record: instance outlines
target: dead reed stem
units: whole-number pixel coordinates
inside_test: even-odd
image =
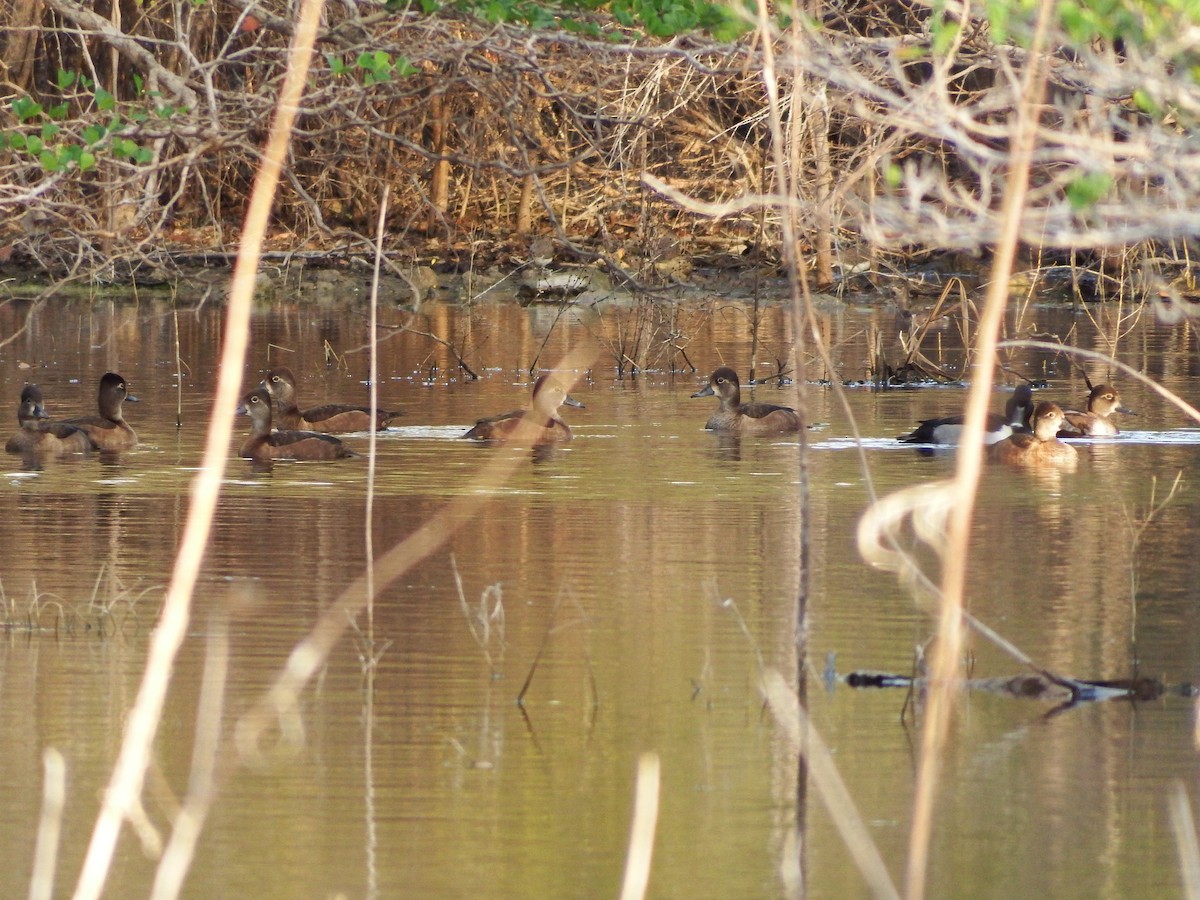
[[[862,820],[829,752],[807,715],[797,696],[777,669],[764,673],[762,688],[766,701],[786,737],[807,762],[809,773],[845,845],[874,896],[886,898],[900,898],[866,824]]]
[[[1020,100],[1016,108],[1012,152],[1008,166],[1009,178],[1002,206],[1001,227],[983,312],[977,328],[977,368],[981,376],[973,379],[969,394],[964,433],[957,457],[954,490],[957,501],[949,511],[946,554],[943,561],[941,601],[937,630],[930,666],[931,682],[925,712],[909,846],[906,897],[915,900],[924,896],[936,798],[941,770],[941,760],[960,674],[959,665],[963,640],[962,613],[971,524],[981,468],[984,426],[997,356],[997,344],[1019,237],[1037,128],[1037,113],[1044,93],[1045,71],[1040,59],[1054,3],[1042,0]]]
[[[792,363],[795,406],[801,421],[797,466],[799,516],[796,527],[797,551],[797,583],[791,635],[794,652],[792,679],[798,708],[806,699],[810,543],[808,521],[809,504],[807,424],[809,420],[805,391],[805,322],[814,322],[811,292],[798,241],[797,207],[795,193],[800,176],[798,119],[801,115],[803,74],[797,69],[791,70],[791,129],[786,137],[774,51],[775,36],[771,10],[766,0],[756,0],[758,38],[761,42],[762,78],[766,92],[771,156],[775,177],[773,206],[778,208],[782,240],[782,259],[788,275],[793,338]],[[798,745],[796,806],[792,831],[797,834],[807,820],[805,806],[811,762],[803,745]],[[800,834],[794,846],[802,848],[808,844]],[[803,860],[796,860],[797,867],[804,873]],[[819,343],[820,333],[813,329]]]
[[[1193,814],[1186,790],[1182,781],[1177,781],[1169,801],[1170,819],[1175,836],[1180,864],[1183,894],[1189,900],[1200,900],[1200,842],[1198,842]]]
[[[58,749],[48,748],[43,752],[43,767],[44,773],[43,796],[36,843],[33,870],[30,881],[29,900],[52,900],[56,866],[65,800],[65,761]]]
[[[155,630],[137,699],[129,715],[122,745],[92,836],[75,891],[75,900],[96,900],[103,890],[122,823],[140,808],[143,783],[177,653],[186,633],[194,587],[207,543],[225,470],[235,410],[249,337],[249,318],[259,255],[302,95],[324,0],[304,0],[299,11],[289,63],[269,137],[251,195],[239,253],[232,278],[224,343],[217,387],[201,467],[194,484],[189,512],[159,625]]]
[[[624,877],[620,900],[643,900],[648,886],[658,815],[660,784],[660,758],[656,753],[650,752],[642,755],[638,762],[634,811]]]
[[[372,422],[376,421],[378,406],[378,301],[381,265],[390,187],[385,185],[382,192],[377,225],[374,263],[370,296],[369,325],[369,376],[370,414]],[[364,532],[366,573],[366,593],[369,651],[366,657],[374,663],[375,659],[374,640],[374,585],[372,575],[374,562],[373,525],[374,492],[376,475],[377,429],[373,427],[369,431],[367,489]]]
[[[158,866],[151,896],[152,900],[173,900],[178,897],[194,857],[195,847],[217,793],[217,765],[222,733],[223,712],[229,669],[229,633],[228,616],[222,610],[211,615],[207,653],[202,676],[201,691],[196,713],[196,726],[187,794],[181,810],[174,820],[172,833]]]

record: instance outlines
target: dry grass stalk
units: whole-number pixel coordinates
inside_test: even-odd
[[[649,880],[658,815],[660,784],[660,760],[657,753],[642,754],[638,762],[635,802],[626,864],[620,900],[642,900],[645,896]]]
[[[122,744],[74,893],[77,900],[95,900],[102,893],[121,826],[140,805],[141,792],[174,663],[189,622],[192,596],[222,484],[249,335],[248,325],[258,261],[278,181],[285,162],[293,123],[300,104],[324,0],[304,0],[297,17],[295,46],[249,206],[239,258],[233,274],[227,314],[227,325],[217,389],[205,448],[176,562],[135,705],[130,712]]]
[[[996,345],[1008,296],[1008,282],[1013,268],[1028,185],[1030,164],[1036,139],[1034,112],[1044,91],[1044,73],[1036,63],[1027,70],[1022,102],[1017,108],[1014,149],[1009,164],[1010,177],[1004,197],[1001,222],[1003,230],[997,246],[984,307],[977,334],[977,367],[982,376],[973,380],[969,393],[964,432],[957,456],[954,489],[958,501],[950,509],[947,521],[947,551],[943,559],[941,602],[937,626],[937,640],[930,655],[931,686],[924,719],[909,848],[905,895],[915,899],[924,896],[937,790],[941,771],[941,759],[961,673],[959,669],[963,639],[962,615],[971,522],[982,463],[983,434],[997,355]],[[1031,56],[1038,60],[1050,17],[1051,4],[1043,3]]]
[[[52,900],[56,866],[65,800],[66,767],[62,754],[54,748],[47,748],[43,754],[43,767],[44,775],[43,798],[36,843],[33,870],[30,880],[29,900]]]
[[[208,645],[196,714],[196,726],[187,794],[182,807],[174,819],[171,835],[159,862],[151,895],[152,900],[172,900],[179,896],[194,855],[195,847],[217,795],[217,766],[221,739],[225,691],[229,672],[229,642],[228,615],[215,611],[210,620]]]
[[[1184,896],[1190,900],[1200,900],[1200,844],[1188,795],[1182,781],[1177,781],[1173,792],[1168,801],[1171,824],[1175,835],[1179,859]]]
[[[797,696],[778,671],[770,670],[764,674],[762,690],[772,712],[787,738],[808,764],[808,771],[845,845],[874,896],[896,898],[900,896],[866,825],[862,820],[826,746],[813,726]]]

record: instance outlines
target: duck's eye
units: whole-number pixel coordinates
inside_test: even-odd
[[[717,385],[718,384],[724,384],[726,381],[726,379],[722,377],[718,377],[716,380]]]

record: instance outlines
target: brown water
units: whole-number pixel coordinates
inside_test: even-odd
[[[456,440],[476,417],[520,406],[528,397],[530,360],[590,345],[596,356],[573,391],[588,409],[565,411],[577,440],[551,455],[522,457],[512,478],[438,551],[384,590],[375,607],[375,640],[383,650],[372,694],[363,688],[364,636],[346,637],[302,702],[303,744],[225,777],[184,892],[191,897],[613,896],[620,888],[638,755],[653,750],[662,758],[662,796],[651,888],[653,897],[777,897],[789,826],[796,820],[796,759],[760,698],[759,668],[792,666],[798,441],[766,438],[728,447],[701,429],[713,401],[691,399],[697,376],[670,372],[666,355],[638,379],[616,379],[612,348],[626,319],[488,303],[472,310],[435,306],[421,327],[465,347],[481,381],[460,378],[448,353],[420,335],[393,336],[382,345],[381,403],[408,411],[400,427],[379,436],[372,536],[377,556],[465,492],[496,450]],[[40,802],[41,752],[54,746],[67,758],[68,796],[58,893],[72,889],[121,736],[187,510],[187,491],[200,455],[223,319],[217,306],[174,315],[167,304],[124,301],[40,309],[0,357],[0,396],[14,411],[23,381],[41,383],[52,415],[90,413],[101,373],[119,370],[142,401],[125,409],[143,445],[119,456],[55,461],[34,472],[0,460],[1,572],[9,628],[0,657],[0,896],[26,892]],[[1123,678],[1134,670],[1175,684],[1196,679],[1200,640],[1195,520],[1198,431],[1143,386],[1119,381],[1125,403],[1139,412],[1119,439],[1082,445],[1080,470],[1057,478],[989,468],[982,484],[970,576],[971,609],[1045,667],[1082,678]],[[1193,790],[1192,701],[1171,694],[1153,703],[1095,703],[1053,714],[1053,704],[973,692],[964,696],[953,725],[934,834],[929,896],[1177,897],[1181,883],[1165,803],[1177,778]],[[917,732],[902,721],[903,693],[822,686],[821,669],[907,672],[931,625],[893,578],[862,563],[853,536],[868,497],[863,460],[879,493],[950,474],[952,456],[925,456],[893,440],[920,418],[960,407],[962,389],[847,393],[864,452],[854,450],[847,413],[828,388],[810,387],[813,554],[808,708],[895,880],[901,881],[907,850]],[[293,647],[365,563],[366,461],[278,465],[264,473],[233,457],[245,423],[241,421],[187,641],[176,669],[145,802],[150,820],[163,830],[186,789],[201,674],[215,614],[231,609],[226,728],[259,698]],[[367,328],[358,309],[313,304],[262,309],[254,318],[248,385],[269,365],[289,364],[302,379],[301,404],[365,399]],[[804,794],[805,888],[812,897],[862,897],[867,889],[812,789]],[[1140,321],[1116,346],[1116,356],[1195,400],[1193,334]],[[747,369],[746,307],[730,299],[711,317],[679,312],[688,357],[703,373],[723,362]],[[863,303],[829,311],[822,320],[845,378],[862,378],[871,327],[888,328],[893,316]],[[1099,350],[1116,325],[1065,310],[1030,309],[1024,322]],[[109,897],[146,895],[155,868],[127,829],[110,879]],[[1078,403],[1087,389],[1063,361],[1023,351],[1008,360],[1017,371],[1049,378],[1046,396]],[[474,610],[485,593],[504,610],[485,649],[472,636],[455,581]],[[1184,489],[1133,545],[1128,526],[1180,471]],[[975,639],[971,673],[980,677],[1021,674],[1016,663]],[[769,312],[762,366],[787,346],[783,317]],[[26,310],[0,308],[0,329],[12,335]],[[791,394],[764,385],[754,398],[788,403]],[[946,333],[942,362],[961,362]],[[177,391],[175,331],[185,374]],[[533,669],[522,709],[514,702]]]

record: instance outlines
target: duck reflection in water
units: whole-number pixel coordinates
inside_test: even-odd
[[[259,387],[246,394],[237,413],[250,416],[251,432],[239,450],[241,456],[261,463],[277,460],[328,460],[360,456],[332,435],[303,431],[272,431],[271,395],[266,388]]]
[[[706,385],[690,397],[695,398],[715,395],[719,401],[719,408],[706,422],[705,429],[717,432],[744,435],[774,435],[800,432],[801,419],[792,408],[764,403],[741,403],[740,382],[735,370],[727,367],[720,367],[711,374]]]
[[[566,388],[552,375],[542,375],[534,383],[530,410],[521,409],[479,420],[462,438],[492,443],[512,442],[537,447],[567,442],[574,438],[571,429],[557,414],[562,405],[583,409],[585,405],[568,395]]]
[[[42,392],[37,385],[30,384],[23,387],[18,408],[19,432],[8,440],[5,447],[7,453],[24,455],[29,463],[43,458],[89,452],[97,449],[97,445],[84,429],[62,422],[47,422],[49,416],[45,410]]]
[[[1061,469],[1072,469],[1076,466],[1078,454],[1075,448],[1057,439],[1057,435],[1064,419],[1063,410],[1055,403],[1046,401],[1037,404],[1032,417],[1033,434],[1018,433],[989,447],[991,459],[1011,466],[1024,467],[1051,467]]]

